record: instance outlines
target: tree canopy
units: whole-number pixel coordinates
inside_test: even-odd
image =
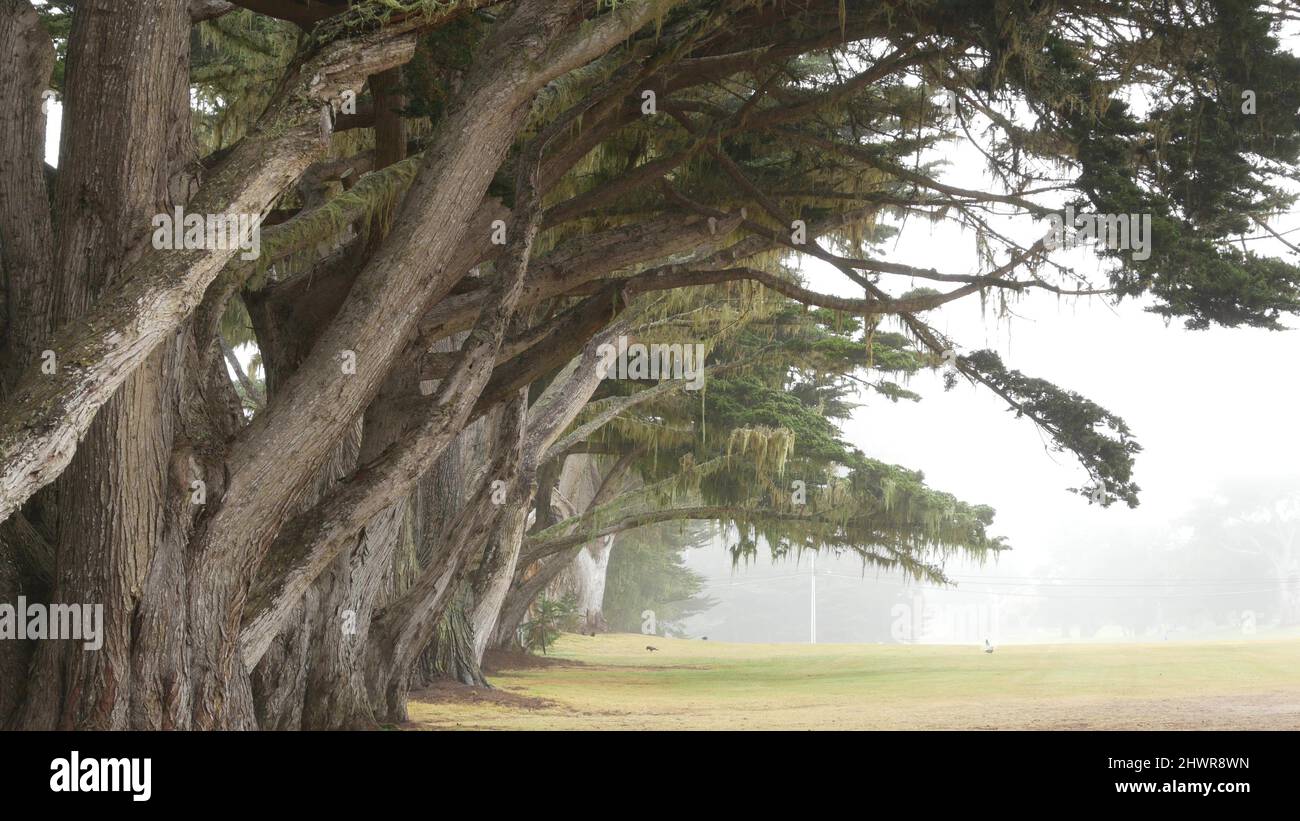
[[[338,727],[402,719],[413,676],[450,675],[474,682],[487,644],[513,645],[530,606],[577,555],[626,531],[673,520],[721,524],[735,556],[833,548],[923,580],[944,581],[945,558],[1002,551],[990,508],[931,488],[919,472],[870,458],[840,433],[856,402],[917,402],[907,379],[927,367],[985,388],[1082,465],[1088,502],[1138,504],[1135,435],[1116,412],[937,331],[933,311],[963,299],[1001,311],[1035,290],[1065,298],[1132,299],[1190,328],[1247,326],[1279,330],[1300,307],[1300,266],[1251,251],[1242,240],[1292,208],[1300,147],[1300,61],[1275,39],[1290,4],[1233,0],[1145,3],[1060,0],[600,0],[240,0],[142,1],[104,15],[72,2],[1,0],[0,255],[5,277],[0,423],[0,587],[47,601],[104,601],[107,649],[92,658],[68,641],[3,651],[23,688],[0,699],[0,720],[28,727]],[[965,270],[937,270],[891,250],[899,233],[941,222],[963,226],[979,250]],[[608,378],[601,360],[630,346],[703,353],[701,371]],[[1084,214],[1103,272],[1080,273],[1050,231],[1027,243],[1007,225],[1059,225],[1062,213]],[[158,219],[256,217],[251,246],[178,231],[181,247],[159,244]],[[979,191],[945,182],[945,154],[957,144],[980,152],[991,184]],[[43,162],[49,89],[63,105],[58,163]],[[831,294],[809,285],[813,265],[838,273],[848,288]]]

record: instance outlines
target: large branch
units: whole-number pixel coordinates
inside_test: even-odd
[[[812,520],[814,516],[806,512],[768,510],[737,506],[694,506],[681,508],[662,508],[630,515],[592,529],[581,529],[581,523],[599,515],[599,510],[590,511],[582,516],[558,524],[552,529],[577,528],[571,532],[557,536],[529,536],[524,561],[536,561],[601,537],[657,523],[678,520],[723,520],[731,518],[748,521],[787,522]]]
[[[212,281],[238,249],[150,250],[123,275],[124,285],[98,303],[91,312],[60,330],[49,347],[58,372],[46,375],[36,364],[28,369],[0,415],[0,521],[65,469],[96,412],[151,351],[188,317]],[[335,41],[306,63],[257,126],[194,197],[189,213],[217,215],[262,215],[285,188],[323,151],[329,135],[329,106],[347,90],[358,91],[366,75],[407,61],[414,50],[415,37],[406,32],[380,31],[352,41]]]
[[[627,396],[614,397],[598,410],[594,416],[570,432],[550,446],[542,457],[543,462],[568,453],[573,446],[586,439],[602,427],[624,412],[647,401],[664,396],[687,387],[693,380],[676,379],[664,381]]]
[[[747,278],[768,282],[788,295],[804,295],[812,305],[820,303],[854,313],[868,313],[884,304],[879,300],[847,300],[813,293],[764,272],[722,267],[782,245],[781,237],[751,235],[692,264],[669,264],[621,279],[592,278],[596,273],[623,266],[645,250],[613,257],[603,251],[607,244],[599,240],[586,250],[537,266],[536,276],[530,269],[530,279],[535,285],[520,298],[523,304],[563,291],[565,296],[589,296],[544,327],[531,330],[504,344],[501,352],[512,356],[501,360],[473,415],[477,416],[504,399],[509,393],[551,371],[574,355],[588,339],[625,307],[630,296],[663,288],[706,284]],[[437,339],[462,328],[462,324],[473,317],[482,298],[482,289],[450,297],[423,318],[422,331],[405,356],[412,362],[422,361],[422,379],[436,378],[449,366],[446,355],[419,356]],[[746,221],[739,215],[717,212],[691,204],[717,219],[717,238],[692,231],[669,232],[670,245],[646,245],[657,258],[689,249],[692,241],[697,252],[715,247],[719,240]],[[838,215],[809,227],[809,236],[816,237],[863,217],[875,208],[864,208]],[[655,236],[664,232],[637,229],[635,236]],[[417,397],[398,397],[392,401],[419,402]]]
[[[226,0],[189,0],[188,9],[191,22],[195,24],[223,16],[236,10],[239,6]]]
[[[462,345],[456,365],[440,384],[422,421],[370,463],[362,466],[317,504],[284,529],[267,562],[266,584],[251,603],[250,619],[241,639],[245,664],[253,666],[290,615],[294,605],[321,571],[371,517],[407,490],[429,467],[465,424],[490,379],[508,324],[523,293],[533,240],[539,230],[541,218],[540,170],[545,147],[582,115],[597,97],[574,105],[532,141],[520,159],[516,187],[517,206],[504,258],[498,264],[499,273],[488,290],[488,307],[480,313],[474,328]],[[389,345],[400,342],[401,335],[383,327],[375,329],[392,335]],[[527,16],[519,21],[521,28],[533,33]],[[480,147],[473,141],[466,141],[461,151]],[[502,38],[501,47],[515,45],[510,38]],[[520,123],[521,104],[515,113],[517,129]],[[406,316],[413,321],[418,314],[408,309]]]
[[[641,29],[651,23],[662,20],[669,11],[684,0],[632,0],[585,24],[555,42],[546,55],[547,69],[551,78],[558,77],[583,65],[628,40]]]
[[[441,528],[430,560],[407,590],[387,604],[377,613],[372,627],[367,674],[373,676],[376,671],[392,670],[405,677],[416,657],[430,640],[442,606],[464,572],[471,556],[479,555],[506,518],[512,518],[519,512],[493,503],[496,491],[492,484],[498,480],[514,484],[520,466],[526,415],[526,397],[522,390],[503,411],[502,423],[494,441],[487,466],[466,504]]]
[[[565,354],[547,354],[554,367],[558,367],[576,353],[579,347],[570,347],[575,337],[583,342],[616,315],[610,308],[618,297],[613,287],[600,288],[601,298],[585,300],[517,333],[502,343],[496,361],[498,367],[510,362],[513,369],[519,369],[525,358],[540,350],[552,351],[564,349]],[[458,353],[433,352],[424,356],[419,362],[419,375],[422,382],[444,378],[454,365]]]
[[[529,271],[520,305],[528,306],[566,293],[580,286],[622,269],[692,252],[699,253],[717,248],[742,221],[739,215],[723,214],[710,231],[706,217],[679,213],[669,213],[638,223],[618,227],[573,239],[536,262]],[[436,340],[469,326],[486,297],[486,286],[464,294],[458,294],[436,305],[420,321],[420,337],[417,343],[421,353]]]
[[[498,367],[484,390],[474,411],[476,417],[514,391],[538,379],[560,367],[598,335],[606,335],[628,305],[616,288],[609,288],[590,297],[564,314],[564,320],[541,342]]]
[[[495,580],[489,602],[482,603],[493,608],[492,614],[478,612],[476,617],[485,635],[476,636],[476,642],[486,642],[486,632],[494,625],[497,607],[504,598],[520,552],[529,511],[536,495],[538,467],[542,456],[582,409],[600,382],[600,373],[597,367],[599,346],[625,330],[623,321],[616,321],[591,340],[580,355],[571,360],[528,411],[527,431],[513,465],[497,473],[509,486],[507,498],[485,534],[473,529],[463,536],[460,524],[455,525],[457,547],[442,551],[461,560],[477,551],[481,542],[488,543],[499,556],[501,578]],[[411,645],[436,616],[452,581],[465,566],[452,567],[445,554],[428,569],[408,592],[384,610],[384,627],[394,635],[390,640],[395,648],[417,649]],[[631,458],[619,461],[619,476],[631,464]],[[475,551],[467,552],[463,546],[472,539]],[[597,499],[603,501],[605,494],[598,490]]]
[[[528,157],[521,161],[517,190],[520,198],[510,230],[505,263],[492,289],[489,309],[483,312],[463,344],[449,376],[440,383],[420,426],[400,437],[371,462],[360,466],[310,509],[290,523],[270,553],[265,568],[271,583],[250,601],[255,615],[241,635],[245,665],[254,667],[277,634],[310,584],[368,521],[403,494],[423,475],[463,428],[478,397],[490,377],[502,341],[520,295],[531,250],[540,222],[540,195],[536,185],[544,139],[537,138]]]

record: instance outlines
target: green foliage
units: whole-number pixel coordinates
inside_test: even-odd
[[[1038,132],[1053,134],[1054,141],[1009,140],[1002,148],[1008,156],[1024,153],[1078,166],[1074,187],[1097,213],[1153,215],[1151,258],[1139,261],[1123,250],[1101,251],[1116,262],[1110,278],[1120,296],[1152,295],[1157,299],[1150,309],[1167,317],[1182,317],[1189,328],[1248,325],[1279,330],[1283,314],[1300,311],[1300,268],[1228,246],[1228,241],[1252,228],[1252,218],[1287,211],[1296,198],[1267,180],[1267,169],[1294,167],[1300,155],[1300,58],[1280,49],[1264,7],[1246,0],[1144,6],[1139,23],[1149,39],[1138,44],[1079,42],[1061,31],[1061,24],[1028,2],[973,4],[954,14],[974,27],[992,57],[980,83],[988,93],[1021,98],[1035,109]],[[1155,106],[1139,117],[1125,99],[1131,93],[1152,97]],[[1098,12],[1123,17],[1127,5],[1116,4]],[[1255,112],[1243,110],[1246,90],[1255,96]],[[1005,36],[1014,25],[1015,39]]]
[[[413,59],[405,65],[402,70],[403,90],[407,99],[404,116],[412,118],[426,118],[431,122],[437,122],[441,118],[452,95],[454,79],[469,67],[476,47],[480,43],[488,28],[483,21],[473,15],[465,15],[420,37]]]
[[[48,0],[44,4],[33,5],[55,48],[55,64],[49,87],[62,94],[64,83],[68,38],[71,28],[74,5],[70,0]]]
[[[195,104],[193,108],[194,137],[205,153],[231,145],[244,135],[262,113],[294,55],[298,42],[297,29],[290,24],[244,9],[239,10],[196,25],[191,38],[191,82]]]
[[[586,519],[579,528],[592,534],[605,524],[631,517],[704,507],[719,511],[710,517],[724,526],[735,561],[750,560],[764,543],[775,557],[817,548],[855,553],[867,564],[900,570],[917,578],[943,582],[942,559],[958,549],[977,558],[1006,547],[987,533],[994,511],[928,488],[921,474],[871,459],[842,439],[838,425],[849,417],[856,403],[850,401],[864,381],[847,378],[858,368],[906,376],[924,365],[922,355],[901,334],[868,332],[858,320],[823,311],[806,311],[784,299],[775,299],[761,315],[750,316],[712,348],[709,360],[712,371],[699,395],[680,392],[637,406],[596,435],[617,451],[641,448],[638,472],[648,485],[622,496]],[[686,312],[716,305],[716,289],[692,289],[696,293],[677,295],[677,309]],[[875,392],[894,402],[901,390],[892,384]],[[610,391],[630,390],[629,386],[611,381]],[[866,332],[865,344],[852,337]],[[803,486],[797,498],[794,482]]]
[[[1139,487],[1132,481],[1133,458],[1141,449],[1123,420],[1095,403],[1073,392],[1063,390],[1044,380],[1025,376],[1018,371],[1006,369],[996,352],[984,350],[957,359],[960,364],[978,374],[981,380],[1011,404],[1018,416],[1027,416],[1051,435],[1056,451],[1067,450],[1075,455],[1096,482],[1102,482],[1105,495],[1097,494],[1100,504],[1107,507],[1117,498],[1126,502],[1129,507],[1137,507]],[[1091,498],[1094,494],[1093,488],[1070,489]],[[949,374],[949,386],[955,377]]]
[[[664,635],[686,636],[680,626],[681,621],[712,606],[714,600],[699,595],[703,589],[704,578],[685,566],[682,551],[703,546],[709,541],[713,531],[697,522],[648,527],[622,534],[612,549],[606,575],[602,612],[610,628],[616,632],[642,632],[642,612],[649,610],[654,612],[657,626]]]
[[[559,600],[552,599],[542,596],[533,606],[530,618],[520,627],[524,647],[533,652],[541,651],[544,655],[562,632],[576,630],[579,617],[577,601],[573,594],[567,594]]]

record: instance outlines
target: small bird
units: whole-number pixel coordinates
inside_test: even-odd
[[[654,652],[658,650],[658,648],[653,646],[647,645],[645,649],[650,652]]]
[[[701,638],[703,639],[701,640],[707,641],[709,637],[705,636]]]
[[[987,654],[992,654],[995,648],[994,648],[986,637],[984,651]]]

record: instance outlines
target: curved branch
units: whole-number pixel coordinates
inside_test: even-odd
[[[49,346],[58,373],[48,374],[35,366],[29,368],[0,413],[0,521],[63,471],[99,408],[162,341],[192,313],[206,289],[238,248],[148,252],[123,275],[125,285],[98,303],[91,312],[61,330]],[[356,40],[334,42],[302,67],[297,83],[287,85],[279,101],[260,122],[257,133],[243,141],[190,203],[189,212],[202,214],[263,215],[275,199],[323,149],[329,132],[328,106],[346,89],[358,90],[367,75],[406,61],[414,51],[415,35],[404,32],[381,31]]]

